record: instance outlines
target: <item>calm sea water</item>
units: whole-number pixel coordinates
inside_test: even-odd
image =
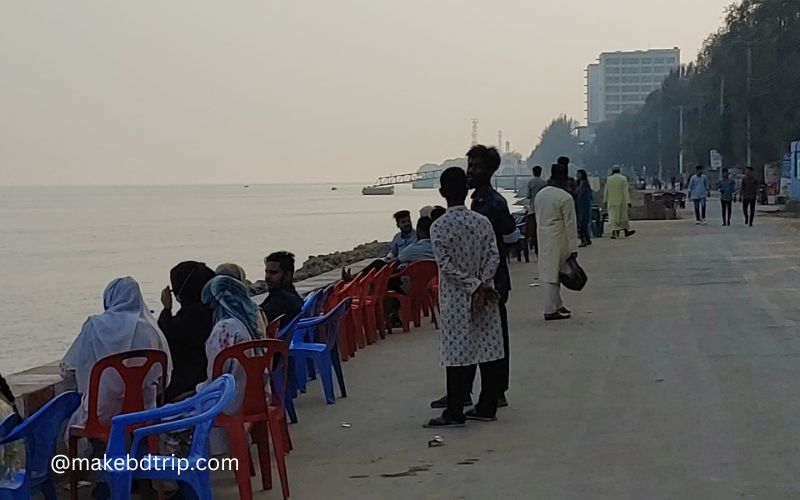
[[[59,359],[73,340],[87,316],[102,311],[102,292],[109,281],[116,277],[130,275],[139,281],[149,308],[160,312],[159,293],[168,283],[169,269],[181,260],[205,261],[212,268],[223,262],[236,262],[245,268],[250,279],[260,279],[263,273],[263,256],[272,251],[286,249],[295,252],[299,266],[308,256],[351,248],[366,241],[387,240],[396,232],[391,214],[400,209],[418,210],[422,206],[442,203],[436,190],[413,190],[408,186],[398,186],[395,196],[361,196],[360,186],[341,186],[333,192],[330,185],[275,186],[253,185],[248,188],[237,186],[0,188],[0,373],[10,373]]]

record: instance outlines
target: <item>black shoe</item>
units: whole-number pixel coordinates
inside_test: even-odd
[[[571,311],[565,307],[561,306],[563,307],[559,308],[557,312],[563,314],[567,315],[571,315]]]
[[[480,414],[473,408],[465,413],[465,417],[467,420],[471,420],[485,422],[492,422],[497,420],[496,416],[485,416]]]
[[[447,396],[448,395],[444,395],[443,397],[430,403],[431,408],[436,409],[446,409],[448,405]],[[463,407],[474,406],[472,401],[471,396],[467,396],[463,403]]]
[[[634,230],[626,230],[625,232],[625,236],[628,237],[632,236],[637,232]]]
[[[545,314],[544,317],[546,321],[550,321],[561,320],[569,319],[572,317],[569,315],[567,315],[560,312],[554,312],[556,313]]]
[[[461,427],[465,426],[465,422],[460,422],[440,416],[429,420],[426,424],[423,424],[423,427],[428,428],[440,428],[457,427]]]
[[[502,395],[498,397],[497,404],[497,408],[499,408],[508,407],[510,405],[508,403],[505,395]]]

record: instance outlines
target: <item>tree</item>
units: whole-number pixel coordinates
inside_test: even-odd
[[[544,130],[541,135],[538,143],[526,161],[527,167],[532,167],[536,165],[540,165],[546,169],[561,156],[567,156],[579,163],[580,148],[575,133],[579,123],[566,115],[561,115],[550,123]]]

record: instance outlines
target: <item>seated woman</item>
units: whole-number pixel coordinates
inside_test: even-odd
[[[257,307],[252,301],[244,284],[238,280],[227,276],[217,276],[207,283],[201,294],[202,301],[212,309],[214,326],[205,346],[207,361],[207,379],[197,387],[198,391],[213,379],[213,366],[217,355],[225,349],[239,343],[253,340],[258,338]],[[236,394],[233,401],[226,411],[226,415],[237,412],[243,400],[246,381],[246,377],[243,370],[238,363],[230,363],[234,366],[226,366],[225,372],[233,374],[236,380]]]
[[[167,364],[164,384],[169,385],[172,365],[168,344],[144,301],[138,284],[132,277],[114,279],[106,288],[103,297],[104,313],[87,318],[80,333],[60,363],[61,375],[66,379],[74,377],[78,391],[83,397],[82,403],[70,420],[70,425],[78,425],[86,422],[88,411],[88,395],[90,374],[95,363],[106,356],[141,349],[155,349],[164,351],[167,355]],[[121,411],[124,394],[124,382],[114,370],[107,370],[102,377],[98,397],[98,414],[100,422],[107,422]],[[162,371],[154,368],[145,380],[146,384],[144,390],[145,408],[156,407],[156,383]]]
[[[248,291],[248,295],[250,288],[246,276],[245,270],[240,266],[234,263],[226,263],[218,266],[215,271],[217,276],[227,276],[236,279],[244,284]],[[267,316],[261,308],[257,308],[257,319],[258,325],[257,330],[258,338],[267,338],[267,331],[268,323]]]
[[[173,358],[173,371],[171,381],[166,390],[165,401],[172,402],[181,399],[193,392],[197,384],[206,379],[206,367],[205,344],[213,326],[211,309],[201,301],[201,290],[215,276],[214,272],[203,263],[191,261],[185,261],[174,267],[170,272],[171,290],[168,286],[162,291],[161,300],[164,308],[158,319],[158,323],[169,345]],[[180,304],[180,309],[173,316],[172,309],[172,293]]]

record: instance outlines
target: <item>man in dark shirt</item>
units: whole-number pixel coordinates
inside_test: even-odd
[[[756,201],[758,197],[759,183],[753,174],[754,171],[752,167],[747,167],[745,171],[745,175],[741,182],[741,194],[746,225],[752,226],[755,212]]]
[[[279,251],[271,254],[264,259],[265,267],[265,279],[269,294],[260,306],[270,322],[283,315],[280,324],[281,328],[285,326],[300,313],[304,302],[293,285],[293,279],[295,268],[295,262],[294,255],[285,251]]]

